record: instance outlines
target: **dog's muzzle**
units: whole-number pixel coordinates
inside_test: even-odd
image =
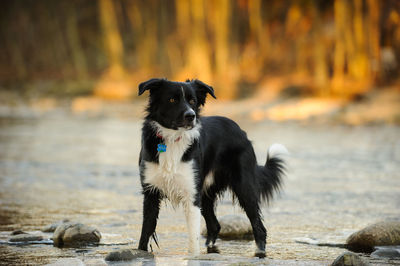
[[[195,112],[191,109],[190,109],[186,111],[185,110],[184,117],[184,126],[187,128],[192,128],[194,126],[195,122],[196,116]]]

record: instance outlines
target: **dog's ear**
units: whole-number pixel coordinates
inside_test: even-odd
[[[148,90],[156,88],[161,87],[162,83],[166,80],[164,79],[154,78],[147,81],[143,82],[139,84],[139,89],[138,94],[139,96],[143,94],[146,90]]]
[[[201,81],[196,79],[192,81],[195,85],[197,97],[200,104],[203,105],[205,104],[205,99],[208,92],[215,100],[216,98],[213,88],[210,86],[206,84]]]

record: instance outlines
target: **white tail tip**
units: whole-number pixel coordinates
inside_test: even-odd
[[[269,159],[279,157],[277,158],[287,155],[289,155],[289,152],[285,146],[281,144],[275,143],[270,146],[268,150],[267,160]]]

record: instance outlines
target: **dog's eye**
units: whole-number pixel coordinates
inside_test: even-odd
[[[189,103],[192,105],[196,104],[195,103],[195,101],[196,100],[193,99],[189,100]]]
[[[175,99],[174,98],[170,98],[169,101],[170,103],[174,103],[175,101]]]

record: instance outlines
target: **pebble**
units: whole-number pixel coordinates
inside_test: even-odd
[[[371,257],[380,258],[384,258],[399,259],[400,257],[400,247],[398,246],[390,247],[392,246],[389,246],[385,247],[380,247],[375,251],[372,254],[371,252]]]
[[[356,251],[372,252],[375,246],[383,246],[400,245],[400,221],[384,221],[374,224],[370,225],[361,230],[354,233],[348,237],[346,243],[349,249]]]
[[[43,227],[41,231],[44,232],[54,232],[56,230],[58,226],[64,223],[70,222],[70,220],[69,219],[65,219],[60,221],[59,221],[55,223],[48,225],[44,227]]]
[[[81,246],[89,244],[95,244],[100,242],[101,236],[100,232],[96,228],[92,227],[79,223],[64,223],[59,225],[55,231],[53,235],[53,242],[54,246],[59,247],[74,247]]]
[[[369,265],[369,264],[363,261],[360,256],[355,253],[346,251],[348,252],[345,252],[336,258],[334,262],[330,265],[333,266],[365,266]]]
[[[108,261],[127,261],[140,258],[154,258],[154,255],[148,252],[136,249],[123,249],[125,250],[120,250],[111,252],[106,256],[105,260]]]
[[[16,230],[12,232],[11,235],[14,235],[27,234],[27,233],[21,230]]]
[[[24,242],[39,241],[43,240],[43,237],[39,235],[35,235],[24,233],[22,234],[18,234],[10,237],[9,242]]]

